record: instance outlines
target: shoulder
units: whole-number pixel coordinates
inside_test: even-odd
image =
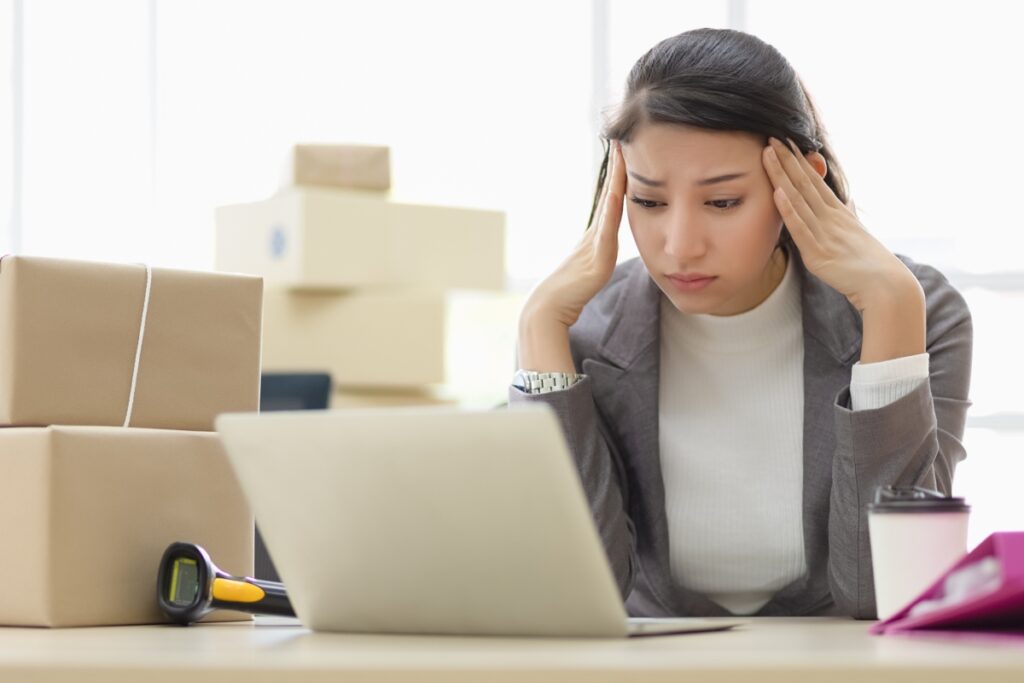
[[[951,329],[958,328],[970,331],[972,323],[970,311],[964,297],[949,281],[945,275],[933,266],[917,262],[905,255],[897,254],[919,282],[925,295],[929,341],[943,335]]]
[[[644,280],[638,276],[644,275],[646,271],[642,262],[638,257],[623,262],[616,267],[609,281],[584,308],[577,322],[570,330],[570,337],[573,354],[578,359],[596,356],[598,348],[613,323],[621,316],[623,303],[631,288]]]

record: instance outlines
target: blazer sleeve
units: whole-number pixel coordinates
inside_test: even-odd
[[[963,442],[967,410],[972,358],[972,318],[963,297],[933,268],[917,264],[913,268],[926,294],[927,326],[927,350],[930,355],[929,377],[905,396],[881,408],[855,411],[851,409],[849,386],[840,391],[835,401],[836,449],[834,453],[828,530],[829,548],[828,577],[833,599],[842,613],[859,619],[877,618],[866,507],[879,485],[924,486],[951,495],[955,465],[966,457]]]
[[[576,463],[595,523],[623,599],[627,598],[634,584],[637,562],[636,558],[634,525],[627,514],[625,475],[621,459],[608,435],[608,431],[595,405],[590,377],[585,377],[567,390],[536,394],[527,394],[511,385],[509,389],[509,403],[546,403],[554,410],[562,427],[571,453]]]

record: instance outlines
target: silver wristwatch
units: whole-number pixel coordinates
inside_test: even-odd
[[[581,380],[585,375],[579,374],[556,372],[544,373],[519,369],[515,374],[513,380],[513,385],[521,391],[530,394],[540,394],[568,389]]]

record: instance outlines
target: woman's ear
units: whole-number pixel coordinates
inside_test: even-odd
[[[818,174],[823,178],[827,175],[827,163],[823,155],[816,151],[806,154],[805,157]]]

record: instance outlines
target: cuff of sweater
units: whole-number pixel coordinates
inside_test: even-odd
[[[929,353],[923,353],[879,362],[864,364],[857,362],[852,369],[850,396],[852,410],[869,410],[884,407],[893,403],[915,390],[929,375]]]

